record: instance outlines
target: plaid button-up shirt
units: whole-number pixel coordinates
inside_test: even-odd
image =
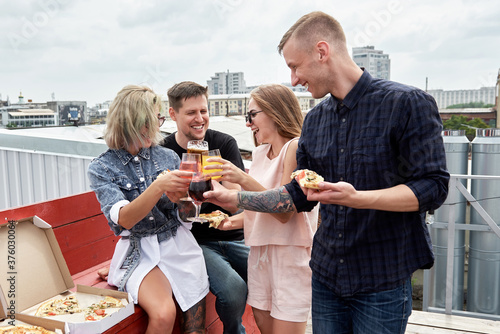
[[[431,267],[434,260],[430,238],[424,219],[425,212],[439,207],[446,199],[448,188],[449,174],[446,169],[445,153],[441,134],[442,124],[435,101],[430,95],[416,88],[385,80],[375,79],[366,71],[342,102],[331,96],[310,111],[305,120],[297,152],[297,168],[314,170],[324,177],[327,182],[346,181],[359,190],[385,189],[400,184],[405,184],[414,192],[419,202],[419,212],[395,212],[356,209],[335,205],[321,205],[322,222],[315,236],[310,265],[316,278],[341,296],[350,296],[359,292],[376,292],[394,288],[418,269]],[[295,180],[286,186],[299,212],[310,210],[316,203],[308,202]]]

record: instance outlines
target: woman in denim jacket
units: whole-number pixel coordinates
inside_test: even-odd
[[[185,332],[204,333],[205,304],[204,299],[209,290],[208,279],[201,250],[188,228],[181,223],[177,217],[175,201],[186,194],[191,173],[177,170],[181,161],[174,151],[157,145],[162,138],[159,128],[164,119],[161,115],[162,105],[160,97],[147,87],[128,85],[120,91],[110,107],[104,138],[109,149],[91,162],[88,171],[91,189],[95,192],[104,214],[113,232],[121,237],[116,246],[110,267],[108,282],[123,291],[129,292],[134,300],[147,312],[149,319],[147,333],[172,332],[176,317],[176,301],[183,312],[183,323]],[[169,171],[165,175],[159,176],[163,171]]]

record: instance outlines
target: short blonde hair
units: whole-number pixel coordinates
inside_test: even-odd
[[[301,45],[306,49],[307,49],[320,40],[325,39],[329,42],[342,45],[346,45],[346,38],[342,27],[336,19],[326,13],[319,11],[315,11],[303,16],[296,21],[283,36],[278,46],[278,50],[279,54],[282,54],[283,48],[288,40],[293,37],[301,41]]]
[[[158,145],[163,138],[159,131],[158,120],[158,114],[162,114],[163,110],[163,105],[160,96],[155,93],[151,88],[144,86],[132,85],[128,85],[121,89],[111,104],[107,117],[107,126],[104,134],[104,138],[109,148],[114,149],[127,149],[130,145],[137,144],[144,144],[144,136],[151,138],[153,145]],[[141,134],[145,127],[148,131],[144,134]]]
[[[300,136],[303,120],[303,115],[297,98],[291,89],[283,85],[277,84],[269,84],[265,85],[262,85],[254,89],[250,94],[250,98],[252,98],[267,116],[268,116],[273,120],[277,127],[278,134],[285,138],[291,139]],[[258,144],[254,135],[254,142],[257,147]]]

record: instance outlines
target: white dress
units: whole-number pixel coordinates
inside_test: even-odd
[[[202,251],[189,229],[189,224],[182,224],[178,228],[175,236],[159,243],[156,235],[140,238],[141,250],[141,258],[137,267],[132,273],[125,286],[125,291],[130,293],[135,303],[138,304],[138,291],[141,283],[145,276],[157,265],[170,282],[174,296],[182,311],[186,311],[205,297],[209,291],[208,277]],[[120,268],[126,257],[130,242],[128,238],[121,238],[116,245],[109,271],[108,280],[109,285],[119,286],[120,282],[126,271]],[[129,231],[125,230],[119,236],[129,236]]]

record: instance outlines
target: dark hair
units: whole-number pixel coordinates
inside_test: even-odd
[[[169,89],[167,93],[168,97],[169,105],[171,107],[177,112],[182,107],[183,101],[192,97],[197,97],[203,95],[208,99],[208,87],[201,85],[191,81],[184,81],[174,85]]]

